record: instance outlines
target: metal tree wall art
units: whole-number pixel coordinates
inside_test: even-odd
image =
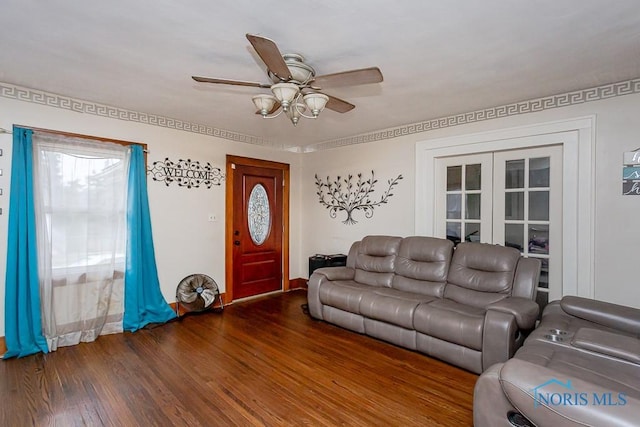
[[[154,181],[163,181],[168,187],[171,182],[176,182],[180,187],[197,188],[202,184],[209,188],[213,185],[220,186],[225,177],[220,168],[212,166],[209,162],[202,164],[198,161],[193,161],[189,159],[185,160],[180,159],[176,162],[171,161],[167,158],[163,161],[157,161],[153,163],[153,166],[148,168],[147,174],[151,174]]]
[[[353,217],[354,211],[363,211],[366,218],[371,218],[374,212],[374,208],[387,203],[388,199],[393,195],[392,190],[403,177],[400,175],[394,179],[389,179],[387,183],[389,187],[384,192],[378,201],[373,201],[372,198],[375,187],[378,181],[374,176],[374,171],[372,170],[370,179],[363,179],[362,173],[358,173],[354,183],[354,175],[349,174],[345,179],[339,176],[333,181],[327,176],[326,182],[319,178],[316,173],[315,178],[318,198],[321,205],[328,209],[331,218],[336,218],[338,211],[345,211],[347,216],[343,223],[350,225],[358,223]]]

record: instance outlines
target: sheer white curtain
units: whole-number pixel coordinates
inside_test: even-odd
[[[96,340],[98,335],[121,332],[124,307],[124,273],[125,269],[127,180],[129,167],[129,148],[122,145],[35,131],[33,136],[34,184],[38,255],[43,330],[51,352],[58,347]]]

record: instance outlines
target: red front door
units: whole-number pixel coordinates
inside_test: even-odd
[[[238,164],[233,164],[233,207],[232,234],[233,268],[233,298],[242,298],[282,289],[282,268],[283,198],[283,171],[279,169]]]

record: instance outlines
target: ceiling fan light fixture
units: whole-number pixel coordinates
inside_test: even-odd
[[[301,117],[316,119],[325,108],[340,113],[345,113],[354,109],[355,105],[336,97],[323,94],[325,88],[377,83],[383,82],[383,76],[378,67],[372,67],[345,71],[317,76],[314,68],[305,62],[305,58],[301,55],[293,53],[282,54],[274,41],[265,37],[247,33],[246,37],[266,67],[267,73],[273,83],[261,83],[248,81],[192,76],[196,82],[252,87],[263,89],[271,89],[272,94],[268,95],[262,94],[251,97],[258,110],[256,113],[267,119],[275,118],[285,113],[295,126]]]
[[[278,102],[282,105],[282,109],[286,112],[298,94],[299,88],[296,84],[290,83],[278,83],[271,86],[271,89],[274,95]]]
[[[303,97],[304,102],[311,112],[314,118],[318,116],[322,112],[326,105],[329,99],[326,95],[318,93],[312,93],[304,96]]]
[[[259,94],[252,97],[253,102],[262,116],[266,117],[273,108],[277,100],[275,96],[263,94]]]
[[[291,74],[292,80],[300,84],[305,84],[315,77],[315,70],[304,62],[304,58],[302,55],[290,53],[282,54],[282,56]],[[277,76],[272,76],[272,79],[277,78]],[[274,80],[274,84],[280,81]]]
[[[286,113],[289,118],[293,124],[295,126],[296,126],[301,116],[304,116],[304,113],[306,109],[306,105],[302,103],[296,102]]]

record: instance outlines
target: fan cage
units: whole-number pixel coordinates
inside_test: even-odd
[[[176,289],[176,315],[180,318],[182,309],[183,314],[194,313],[217,309],[222,310],[224,306],[223,300],[216,282],[209,275],[198,273],[189,275],[182,279],[179,283]],[[209,298],[210,302],[206,303]],[[216,308],[216,300],[218,304]]]

